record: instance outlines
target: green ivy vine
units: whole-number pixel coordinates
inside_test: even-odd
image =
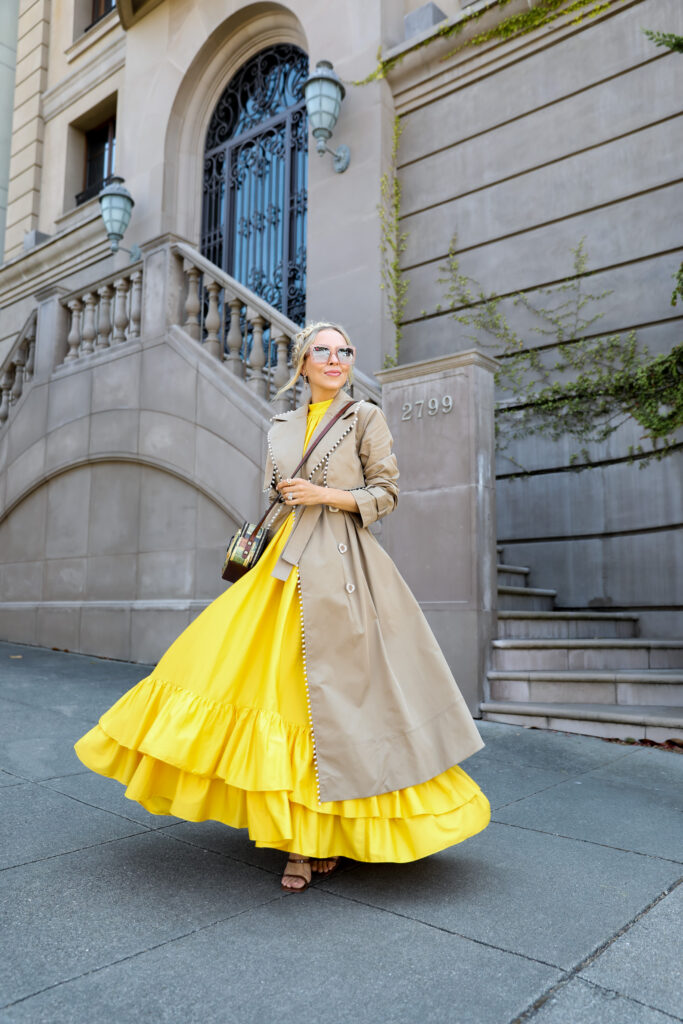
[[[403,129],[398,116],[394,118],[390,169],[380,178],[380,201],[377,207],[380,225],[381,289],[386,293],[390,319],[394,327],[394,353],[385,355],[384,368],[397,365],[402,331],[403,312],[406,304],[409,281],[400,271],[400,256],[406,249],[408,234],[400,230],[401,186],[397,171],[397,159],[399,142]]]
[[[480,345],[493,347],[501,365],[496,374],[496,385],[505,396],[496,406],[496,440],[498,450],[509,458],[522,473],[527,470],[508,453],[514,441],[535,434],[558,440],[566,435],[574,437],[582,448],[570,456],[570,465],[577,469],[588,468],[591,459],[586,444],[603,442],[630,418],[644,429],[642,443],[628,448],[630,461],[638,460],[641,467],[681,449],[674,435],[683,425],[683,344],[664,355],[652,356],[644,345],[639,345],[635,331],[596,337],[595,326],[604,313],[595,309],[611,292],[592,293],[587,287],[587,255],[582,241],[573,251],[573,273],[559,286],[538,290],[544,304],[537,305],[523,292],[512,297],[512,305],[524,307],[532,323],[523,336],[511,326],[502,308],[503,297],[485,291],[479,284],[461,273],[454,238],[438,282],[445,284],[449,313],[455,321],[474,330],[468,337]],[[540,338],[538,346],[530,347],[527,338],[529,331]],[[679,273],[677,292],[683,297],[683,281]]]
[[[462,41],[441,59],[445,61],[464,48],[478,46],[494,40],[503,41],[519,37],[546,25],[561,17],[574,15],[572,21],[576,25],[586,18],[596,17],[625,0],[538,0],[530,9],[508,16],[490,28]],[[482,6],[466,14],[457,21],[438,28],[428,37],[419,41],[398,54],[386,59],[381,58],[381,48],[378,52],[376,68],[365,77],[352,83],[358,87],[386,77],[406,56],[434,43],[438,40],[454,38],[483,17],[494,7],[503,8],[513,0],[490,0]]]
[[[663,46],[673,51],[683,53],[683,37],[672,33],[665,33],[643,29],[644,33],[651,42],[658,46]]]

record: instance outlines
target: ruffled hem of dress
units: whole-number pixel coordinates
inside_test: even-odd
[[[482,791],[458,764],[430,780],[404,789],[361,799],[319,802],[313,761],[313,744],[309,728],[286,722],[277,713],[255,708],[239,708],[210,700],[151,675],[127,692],[74,747],[84,765],[133,787],[129,795],[141,802],[135,791],[152,797],[156,791],[151,777],[141,789],[138,773],[144,774],[152,761],[194,779],[197,786],[227,787],[253,795],[279,809],[283,799],[317,814],[346,818],[406,819],[427,815],[441,815],[458,810]],[[187,817],[176,810],[153,813],[172,813]],[[275,810],[276,817],[282,818],[281,810]]]
[[[469,780],[472,790],[467,800],[441,813],[425,812],[408,817],[355,817],[329,812],[330,803],[313,809],[298,803],[288,791],[250,791],[231,785],[220,779],[200,776],[120,745],[97,726],[76,743],[77,756],[92,770],[117,780],[127,787],[125,795],[156,815],[171,815],[190,821],[215,820],[234,828],[246,828],[256,845],[320,857],[343,856],[363,862],[408,862],[422,858],[466,839],[485,828],[490,819],[490,803],[473,780]],[[345,809],[368,801],[343,801]],[[430,787],[431,780],[418,788]]]

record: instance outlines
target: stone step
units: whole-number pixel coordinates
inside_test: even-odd
[[[551,589],[535,588],[524,586],[497,585],[498,597],[498,607],[502,610],[549,611],[553,609],[557,592]]]
[[[530,570],[528,567],[509,565],[500,562],[497,566],[497,580],[498,586],[526,587],[528,582],[528,577]]]
[[[633,638],[637,632],[638,614],[629,612],[608,613],[585,611],[556,610],[550,611],[531,611],[498,609],[498,638],[578,639],[591,638]]]
[[[493,668],[500,671],[539,670],[580,671],[618,669],[626,670],[647,669],[658,670],[683,669],[683,641],[674,639],[616,638],[576,639],[500,638],[493,641]]]
[[[491,699],[519,702],[595,703],[602,704],[681,707],[683,715],[683,670],[632,670],[555,671],[549,670],[501,671],[492,669],[488,674]]]
[[[490,700],[479,704],[484,720],[490,721],[604,737],[624,739],[650,739],[656,742],[664,742],[670,739],[683,740],[683,709],[679,707],[663,706],[624,706],[612,704],[594,704],[500,701]]]

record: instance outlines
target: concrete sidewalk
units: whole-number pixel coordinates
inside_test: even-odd
[[[146,667],[0,642],[0,761],[1,897],[0,1022],[140,1024],[313,1024],[432,1024],[664,1024],[683,1019],[681,926],[683,857],[683,755],[491,723],[478,723],[487,746],[462,765],[490,797],[494,819],[484,832],[431,858],[404,866],[345,863],[342,871],[298,897],[280,893],[283,853],[255,849],[245,833],[211,822],[196,824],[152,816],[123,796],[123,786],[84,770],[71,746],[118,696],[148,672]]]

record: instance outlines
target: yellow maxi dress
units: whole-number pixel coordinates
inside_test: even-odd
[[[172,815],[191,821],[213,819],[237,828],[247,828],[254,844],[321,858],[340,855],[360,861],[406,862],[421,858],[461,841],[487,827],[491,806],[477,784],[457,765],[428,781],[397,791],[361,799],[318,803],[311,728],[307,710],[296,565],[285,582],[270,575],[294,523],[291,512],[269,543],[256,566],[209,605],[167,649],[153,672],[122,696],[75,745],[76,754],[87,767],[126,785],[125,795],[156,815]],[[326,401],[310,404],[304,449],[330,403]]]

